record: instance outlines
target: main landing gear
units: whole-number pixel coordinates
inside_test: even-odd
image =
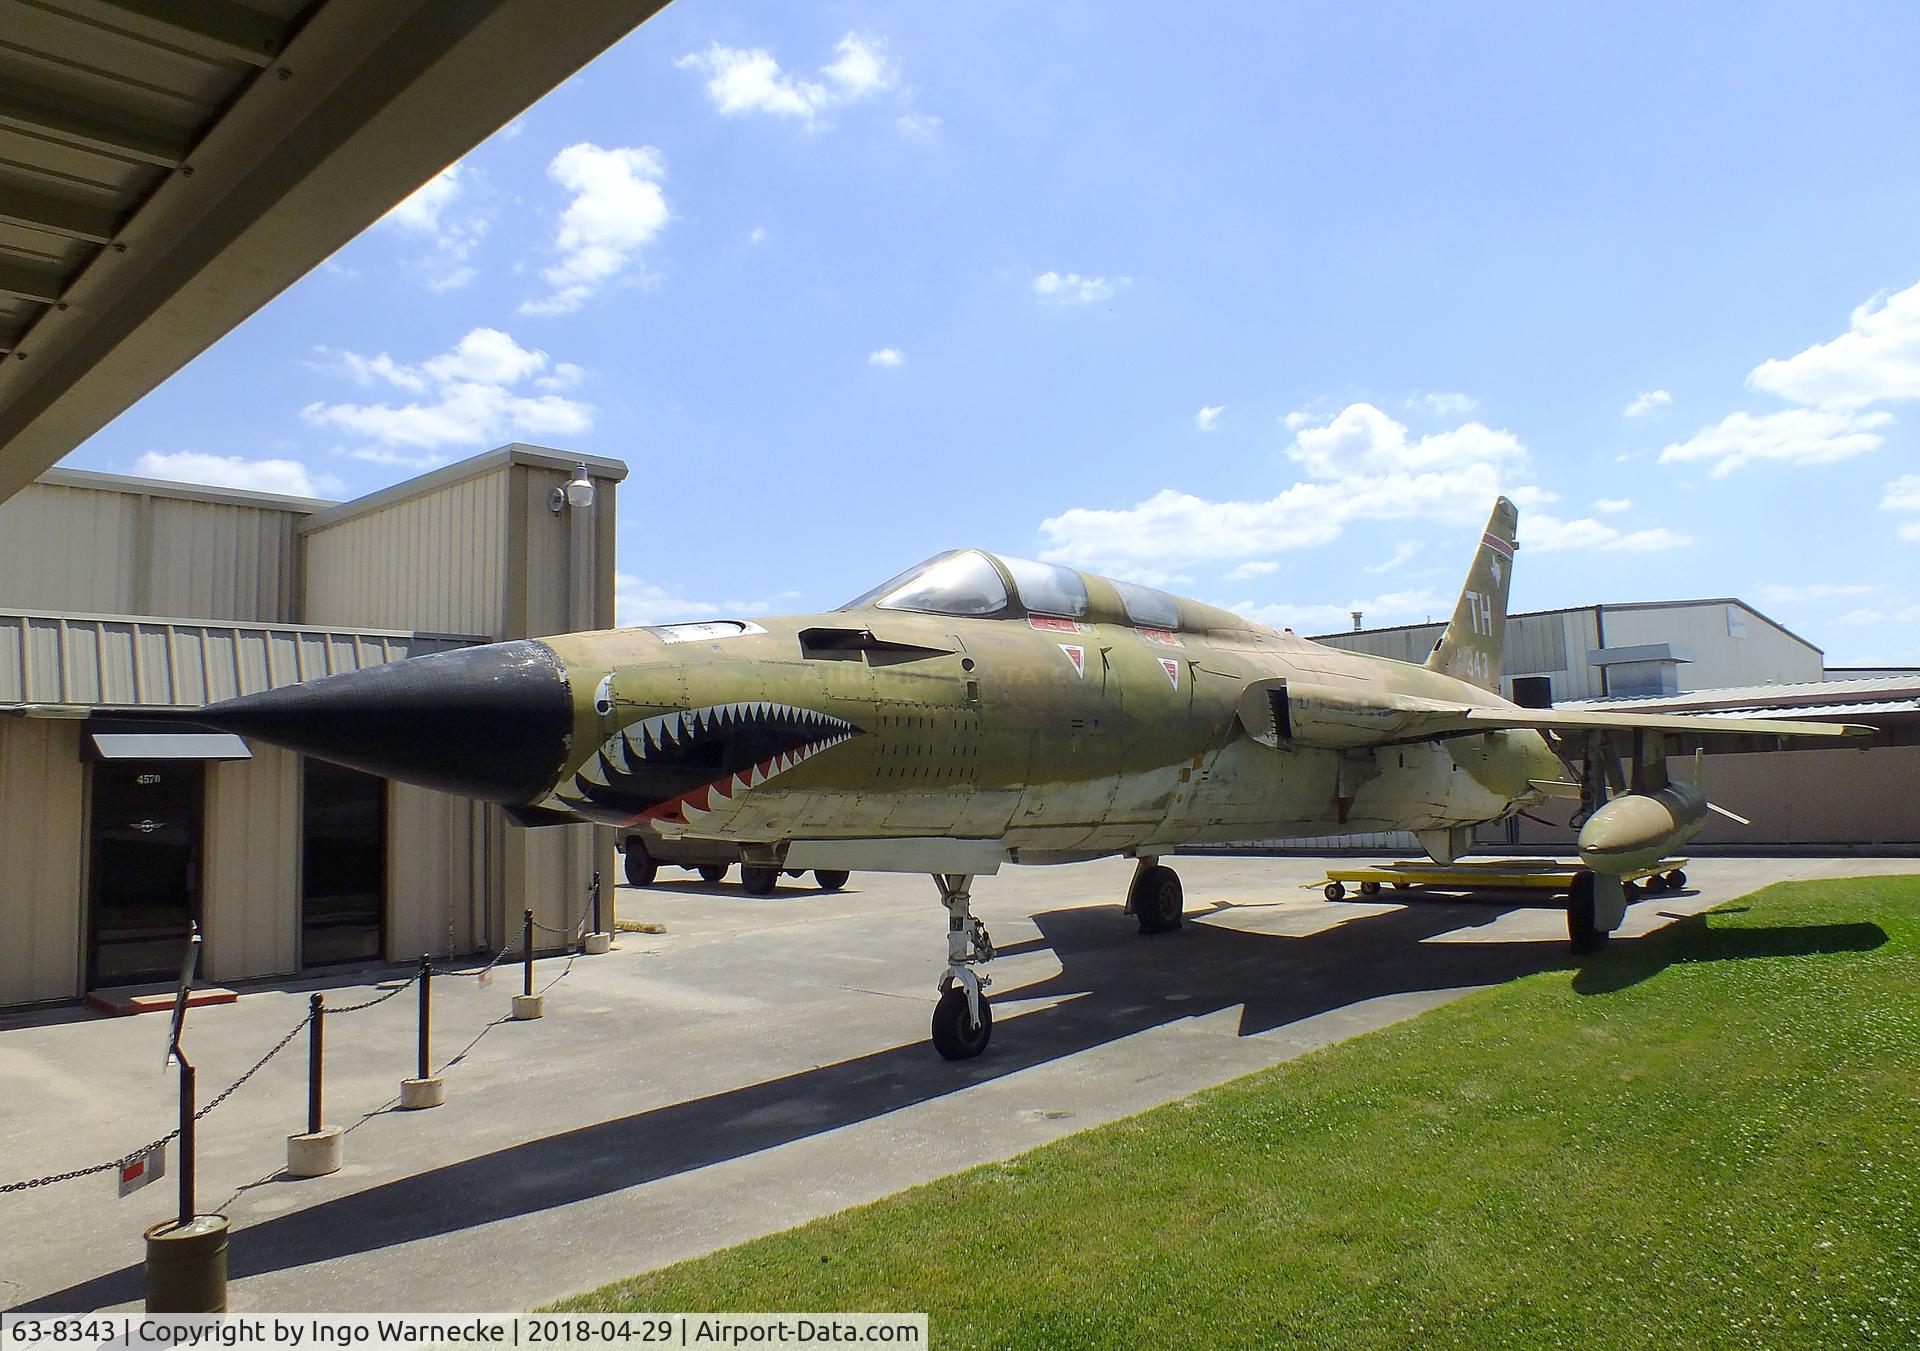
[[[991,979],[973,969],[993,959],[994,949],[986,927],[971,914],[971,874],[937,874],[933,877],[948,915],[948,967],[938,983],[940,995],[932,1018],[931,1033],[934,1046],[948,1060],[970,1059],[983,1053],[991,1037],[992,1013],[984,989]]]
[[[1161,865],[1153,857],[1141,857],[1127,896],[1126,911],[1136,915],[1142,936],[1170,932],[1182,928],[1184,911],[1183,887],[1178,876],[1171,868]]]

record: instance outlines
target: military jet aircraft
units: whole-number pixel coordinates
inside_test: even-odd
[[[1691,839],[1711,808],[1698,789],[1667,775],[1667,737],[1840,736],[1855,728],[1775,720],[1521,708],[1498,694],[1517,511],[1504,497],[1495,504],[1449,627],[1423,665],[1337,650],[1144,586],[968,548],[942,553],[827,614],[656,625],[507,642],[416,658],[214,704],[197,721],[377,774],[502,805],[521,826],[583,821],[738,847],[749,889],[770,890],[779,869],[918,871],[932,875],[948,919],[948,960],[931,1025],[934,1045],[948,1059],[979,1055],[992,1033],[984,972],[994,945],[970,907],[973,880],[1008,863],[1050,864],[1123,854],[1138,861],[1124,905],[1149,935],[1181,926],[1182,883],[1162,859],[1183,846],[1253,842],[1287,835],[1410,830],[1441,864],[1465,851],[1470,829],[1557,796],[1581,797],[1585,816],[1568,927],[1577,947],[1600,943],[1624,916],[1623,876]]]

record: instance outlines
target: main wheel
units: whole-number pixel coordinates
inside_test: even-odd
[[[1336,902],[1343,900],[1346,894],[1346,889],[1343,883],[1339,881],[1329,881],[1323,889],[1323,894],[1326,900]]]
[[[709,883],[716,883],[724,879],[729,869],[728,865],[720,864],[708,864],[698,866],[697,871],[702,880]]]
[[[1367,897],[1371,897],[1379,895],[1382,889],[1381,884],[1376,881],[1366,881],[1359,884],[1360,895]]]
[[[624,869],[627,882],[633,887],[646,887],[652,885],[656,878],[659,866],[638,839],[629,839],[624,854]]]
[[[1575,874],[1569,892],[1567,912],[1568,933],[1572,952],[1576,955],[1585,955],[1599,950],[1607,942],[1608,934],[1596,927],[1595,877],[1591,872],[1582,871]]]
[[[1164,865],[1155,865],[1144,872],[1137,880],[1133,890],[1133,906],[1141,934],[1156,934],[1174,931],[1182,927],[1184,911],[1183,888],[1177,873]]]
[[[980,1021],[977,1027],[972,1023],[965,991],[956,985],[942,993],[932,1016],[931,1033],[933,1044],[941,1056],[950,1060],[961,1060],[976,1057],[986,1049],[991,1037],[992,1017],[990,1003],[984,995],[979,998]]]
[[[838,891],[845,887],[850,878],[850,872],[845,870],[826,870],[814,869],[814,880],[821,890],[831,892]]]
[[[775,867],[743,865],[741,869],[741,882],[744,889],[749,895],[764,896],[772,894],[778,881],[780,873]]]

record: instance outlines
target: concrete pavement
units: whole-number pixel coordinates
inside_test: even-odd
[[[1568,962],[1559,910],[1443,901],[1328,903],[1300,885],[1322,874],[1323,860],[1182,857],[1189,921],[1179,933],[1143,939],[1117,909],[1131,865],[1113,861],[1051,869],[1011,869],[975,884],[975,905],[1004,955],[991,966],[997,1026],[987,1055],[958,1065],[939,1060],[926,1041],[934,983],[944,964],[944,921],[927,878],[862,874],[840,895],[788,880],[764,900],[668,870],[655,888],[619,891],[619,914],[663,923],[662,935],[625,934],[612,955],[538,963],[549,1013],[537,1023],[504,1022],[520,973],[435,981],[436,1061],[447,1066],[448,1105],[422,1114],[392,1110],[400,1079],[413,1073],[413,996],[328,1022],[327,1120],[349,1128],[343,1171],[310,1181],[281,1177],[286,1135],[304,1128],[305,1042],[294,1043],[201,1125],[201,1206],[232,1216],[233,1307],[263,1310],[464,1310],[521,1308],[782,1228],[1144,1109],[1433,1007],[1471,989]],[[136,1147],[172,1126],[173,1082],[161,1069],[164,1018],[107,1019],[76,1011],[0,1016],[0,1183],[90,1164]],[[138,1302],[142,1227],[173,1213],[173,1177],[119,1201],[108,1176],[0,1196],[0,1307],[84,1311]],[[376,993],[363,974],[248,988],[236,1005],[193,1011],[188,1026],[205,1096],[225,1086],[302,1017],[312,988],[343,1004]],[[1696,859],[1691,893],[1642,901],[1629,912],[1623,941],[1776,879],[1917,871],[1915,859]]]

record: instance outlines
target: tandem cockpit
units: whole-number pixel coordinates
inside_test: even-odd
[[[939,554],[905,571],[840,607],[844,611],[867,607],[976,618],[1043,616],[1072,620],[1089,619],[1129,623],[1138,627],[1169,631],[1209,627],[1212,615],[1183,616],[1183,607],[1203,609],[1164,592],[1132,583],[1086,575],[1061,565],[987,553],[976,549],[958,549]],[[1110,588],[1117,605],[1088,586],[1090,579],[1100,589]]]

